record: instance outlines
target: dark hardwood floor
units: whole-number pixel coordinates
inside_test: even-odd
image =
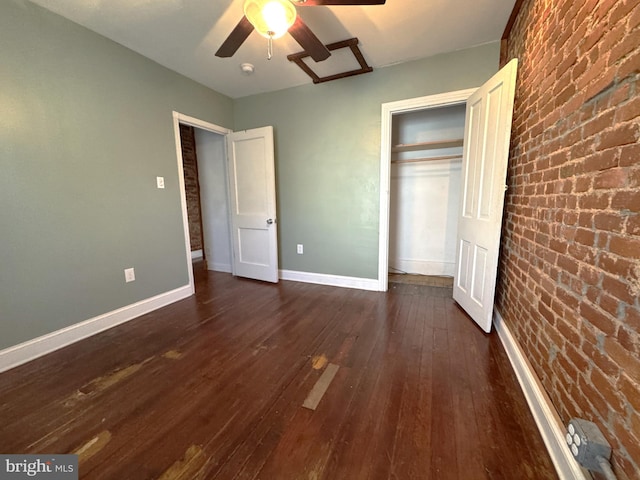
[[[79,453],[81,479],[349,479],[509,479],[558,479],[497,335],[482,333],[452,301],[450,288],[391,283],[388,294],[283,281],[272,285],[199,270],[196,295],[0,375],[0,453]],[[301,406],[329,364],[339,367],[315,411]]]

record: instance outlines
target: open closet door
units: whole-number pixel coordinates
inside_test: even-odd
[[[454,281],[453,298],[486,333],[491,331],[504,198],[517,68],[517,59],[515,58],[467,99],[462,170],[462,193],[457,236],[456,269]]]
[[[240,132],[233,132],[227,135],[227,142],[229,161],[229,170],[230,202],[233,249],[233,275],[271,282],[278,282],[278,269],[275,184],[273,128],[269,126]]]

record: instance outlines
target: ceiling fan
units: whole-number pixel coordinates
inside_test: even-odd
[[[245,0],[243,17],[218,50],[215,55],[219,57],[231,57],[238,49],[254,29],[268,39],[268,58],[271,58],[272,40],[281,37],[288,31],[291,35],[310,56],[316,63],[326,59],[332,54],[297,14],[295,6],[348,6],[383,5],[387,0]]]

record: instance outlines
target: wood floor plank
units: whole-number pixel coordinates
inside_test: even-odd
[[[458,469],[457,452],[456,448],[459,432],[455,430],[454,412],[451,407],[453,402],[453,389],[457,388],[450,379],[451,371],[451,356],[458,353],[451,350],[446,329],[433,328],[433,373],[432,384],[433,392],[432,396],[431,437],[431,477],[445,480],[461,478],[462,474]]]
[[[397,479],[418,478],[430,469],[430,456],[429,451],[430,437],[426,428],[429,423],[430,395],[425,396],[431,387],[431,378],[430,369],[432,344],[424,337],[431,338],[433,333],[427,322],[429,307],[425,305],[427,301],[427,297],[416,295],[414,299],[415,304],[412,313],[414,317],[414,329],[408,332],[410,337],[410,345],[408,346],[406,372],[402,384],[401,402],[399,406],[398,423],[393,444],[393,452],[389,478]]]
[[[316,409],[329,387],[339,368],[339,366],[333,363],[329,363],[323,373],[314,386],[308,396],[303,403],[302,406],[311,410],[316,410]]]
[[[370,450],[374,453],[370,463],[371,467],[369,478],[390,478],[393,460],[395,443],[398,429],[401,425],[400,420],[400,414],[403,397],[405,380],[408,374],[411,349],[411,342],[417,318],[416,305],[418,296],[412,294],[410,300],[403,302],[403,309],[399,312],[402,320],[395,329],[395,341],[392,348],[386,352],[390,360],[385,362],[388,368],[384,369],[386,382],[382,383],[387,390],[384,406],[376,407],[381,412],[378,432]]]
[[[478,417],[484,416],[483,412],[477,411],[474,407],[474,393],[471,379],[475,374],[476,364],[468,362],[467,352],[469,348],[467,334],[473,329],[477,328],[463,313],[453,306],[453,301],[447,307],[448,342],[452,352],[459,353],[450,357],[450,379],[453,386],[451,408],[453,415],[456,434],[456,445],[458,472],[465,472],[471,478],[479,480],[488,480],[482,457],[482,445],[478,442],[469,440],[480,438],[478,427]]]
[[[195,295],[0,375],[0,451],[12,453],[82,453],[81,479],[309,479],[472,479],[557,478],[499,339],[481,332],[452,301],[450,288],[390,283],[389,293],[371,292],[292,282],[268,284],[197,269]],[[315,411],[301,407],[304,400],[329,364],[340,366]],[[519,443],[528,449],[512,448]]]

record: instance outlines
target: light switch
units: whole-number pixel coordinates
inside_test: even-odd
[[[162,189],[164,189],[165,188],[164,177],[158,176],[157,179],[157,188]]]

